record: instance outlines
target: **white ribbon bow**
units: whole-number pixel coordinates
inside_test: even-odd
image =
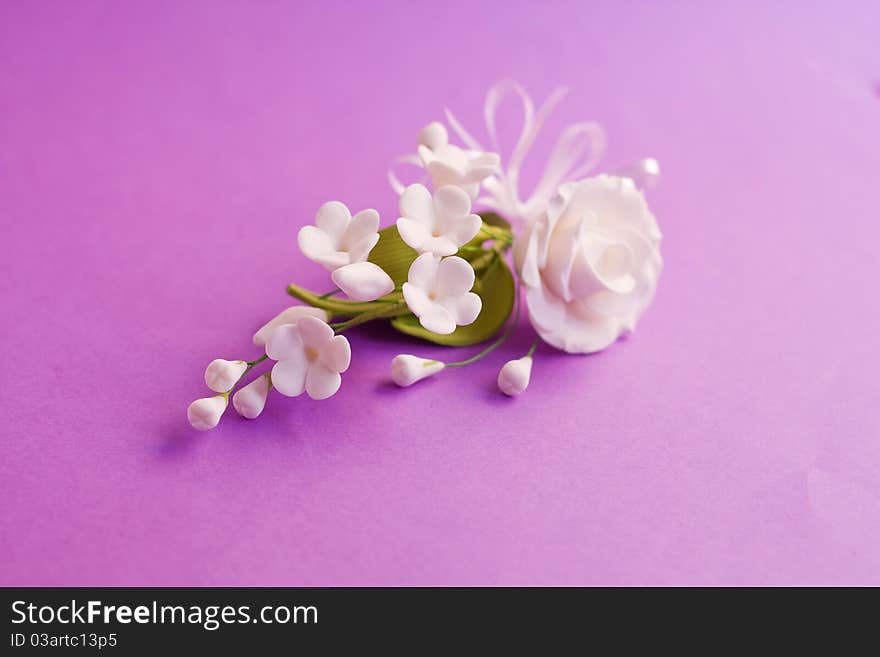
[[[532,99],[521,85],[513,81],[500,81],[491,87],[487,94],[484,107],[485,126],[494,150],[500,152],[496,127],[496,117],[500,104],[510,95],[517,97],[522,105],[523,119],[520,135],[506,163],[502,162],[499,172],[483,181],[482,195],[477,198],[476,203],[499,213],[508,220],[530,222],[540,214],[562,183],[583,178],[597,165],[605,151],[605,132],[597,122],[580,122],[569,125],[562,131],[544,167],[541,177],[529,196],[523,200],[519,188],[519,176],[523,162],[544,124],[556,107],[569,91],[566,87],[557,88],[536,111]],[[614,174],[631,178],[639,188],[652,186],[659,178],[659,167],[655,159],[645,158],[620,169]],[[488,151],[458,121],[450,110],[446,108],[445,112],[448,123],[468,149],[478,152]],[[389,182],[398,195],[405,188],[391,168],[388,173]],[[400,156],[395,163],[420,164],[417,156]]]

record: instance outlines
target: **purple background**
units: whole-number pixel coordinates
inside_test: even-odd
[[[876,290],[880,233],[880,61],[878,4],[723,3],[350,3],[320,7],[300,3],[4,2],[0,8],[0,167],[2,386],[0,390],[0,584],[67,585],[600,584],[880,584],[880,297]],[[186,424],[185,406],[203,393],[203,368],[213,357],[254,357],[251,333],[289,301],[283,287],[291,279],[324,291],[328,275],[297,253],[295,233],[328,198],[379,210],[386,226],[398,216],[384,173],[392,157],[412,150],[416,132],[448,106],[480,136],[483,96],[494,80],[516,77],[541,101],[560,83],[574,88],[544,135],[550,141],[568,121],[598,119],[609,132],[608,168],[647,154],[659,158],[665,177],[649,198],[663,231],[666,266],[657,298],[635,335],[590,358],[539,350],[529,391],[512,401],[493,390],[498,367],[524,351],[532,336],[525,322],[511,344],[483,362],[402,391],[388,383],[388,360],[402,350],[454,359],[473,352],[429,348],[377,327],[351,333],[353,364],[338,395],[326,402],[273,397],[258,422],[228,415],[214,432],[198,434]],[[508,139],[517,126],[513,110],[505,120]]]

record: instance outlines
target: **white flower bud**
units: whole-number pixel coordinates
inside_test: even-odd
[[[231,389],[244,373],[248,366],[246,362],[241,360],[231,361],[220,359],[216,359],[210,363],[205,372],[205,382],[210,389],[216,392],[222,393],[227,392]]]
[[[445,127],[442,123],[436,121],[429,124],[421,130],[418,136],[418,144],[427,147],[432,150],[446,146],[448,143],[448,133]]]
[[[522,358],[508,361],[501,369],[498,376],[497,383],[500,390],[506,395],[511,396],[515,396],[521,393],[528,387],[532,365],[532,359],[529,355]]]
[[[393,291],[394,283],[388,274],[380,267],[373,263],[365,261],[347,265],[335,270],[331,276],[334,283],[352,300],[363,302],[372,301]]]
[[[406,387],[420,380],[433,375],[441,371],[445,368],[445,364],[439,361],[421,358],[407,354],[402,354],[394,357],[391,363],[391,372],[392,380],[399,386]]]
[[[237,391],[233,397],[233,405],[236,411],[242,416],[248,419],[253,419],[259,416],[262,412],[266,402],[270,387],[269,381],[267,376],[263,375]]]
[[[190,423],[193,427],[199,430],[208,430],[214,428],[219,422],[222,415],[226,408],[228,401],[228,395],[221,394],[213,397],[198,399],[191,403],[187,410],[187,416]]]

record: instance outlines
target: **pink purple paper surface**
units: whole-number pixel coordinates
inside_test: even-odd
[[[4,2],[0,10],[0,271],[2,355],[0,402],[0,585],[679,584],[880,584],[880,249],[880,56],[878,3],[755,2],[435,3]],[[509,346],[478,364],[400,391],[388,382],[388,361],[399,351],[452,357],[378,327],[352,332],[353,363],[337,396],[324,402],[273,396],[262,418],[251,423],[231,414],[212,433],[196,433],[186,424],[185,406],[203,393],[202,370],[214,357],[253,357],[252,331],[287,304],[283,286],[291,280],[328,290],[326,273],[300,256],[294,236],[326,199],[379,209],[386,226],[398,216],[384,173],[393,156],[413,150],[416,132],[448,106],[480,135],[484,91],[502,77],[519,79],[540,101],[561,83],[574,89],[544,135],[549,140],[569,121],[598,119],[609,133],[608,169],[648,154],[660,160],[664,179],[648,198],[664,232],[665,270],[656,300],[632,337],[588,358],[539,349],[530,390],[515,401],[500,397],[493,385],[500,364],[523,353],[532,336],[524,322]],[[512,110],[504,127],[512,138],[518,123]]]

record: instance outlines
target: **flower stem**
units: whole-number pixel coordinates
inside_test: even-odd
[[[536,336],[530,348],[525,356],[526,357],[531,357],[535,351],[540,339],[537,335]]]
[[[337,334],[360,324],[376,319],[391,318],[409,312],[408,308],[403,300],[384,304],[372,310],[362,312],[347,321],[330,324]]]

